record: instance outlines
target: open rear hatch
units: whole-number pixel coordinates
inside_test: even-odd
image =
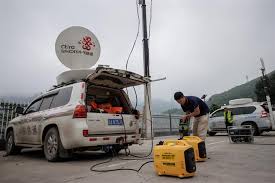
[[[98,67],[95,72],[89,75],[88,75],[87,79],[89,83],[99,86],[104,86],[112,88],[121,89],[134,86],[145,84],[151,81],[150,80],[150,79],[144,77],[138,74],[129,71],[117,69],[110,68]]]
[[[150,80],[140,75],[128,71],[110,68],[97,68],[95,72],[89,75],[86,80],[88,84],[86,97],[88,107],[93,100],[96,104],[100,104],[100,100],[104,99],[108,100],[108,97],[113,100],[115,97],[117,102],[112,103],[111,101],[113,107],[122,107],[123,109],[121,113],[109,113],[107,112],[103,113],[92,111],[88,111],[87,118],[87,123],[89,127],[89,132],[90,136],[97,136],[102,135],[106,136],[111,135],[121,135],[123,138],[125,132],[128,134],[133,134],[133,137],[138,131],[138,127],[137,120],[132,112],[131,105],[129,102],[128,97],[122,89],[125,88],[145,84],[151,81]]]

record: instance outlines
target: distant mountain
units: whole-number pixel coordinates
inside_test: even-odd
[[[161,114],[166,111],[170,109],[174,109],[179,107],[180,106],[175,103],[176,102],[167,101],[159,99],[152,99],[152,107],[151,105],[152,114]],[[137,108],[140,110],[142,110],[143,104],[144,106],[143,102],[137,105],[139,106]]]
[[[251,98],[255,101],[257,101],[257,97],[255,93],[255,88],[256,84],[260,79],[260,77],[257,78],[252,80],[246,83],[235,87],[229,90],[222,93],[211,96],[207,102],[208,105],[211,106],[214,104],[218,105],[219,106],[230,103],[229,102],[229,100],[241,98]],[[272,72],[268,74],[268,76],[273,75],[275,74],[275,71],[272,71]]]

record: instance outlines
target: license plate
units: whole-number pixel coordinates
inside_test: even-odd
[[[122,119],[108,119],[108,125],[123,125],[123,123]]]

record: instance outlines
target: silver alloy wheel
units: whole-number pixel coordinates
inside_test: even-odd
[[[12,148],[13,144],[13,136],[11,135],[10,134],[7,142],[7,148],[8,152],[10,152]]]
[[[47,144],[47,150],[49,155],[54,156],[57,152],[58,146],[57,139],[56,135],[52,134],[48,139]]]

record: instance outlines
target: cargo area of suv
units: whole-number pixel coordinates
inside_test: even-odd
[[[92,85],[88,85],[86,95],[86,104],[88,113],[87,114],[87,123],[89,127],[89,134],[94,136],[103,135],[122,134],[127,133],[131,133],[135,134],[137,127],[137,120],[133,114],[134,109],[132,107],[127,96],[123,90],[97,86]]]

